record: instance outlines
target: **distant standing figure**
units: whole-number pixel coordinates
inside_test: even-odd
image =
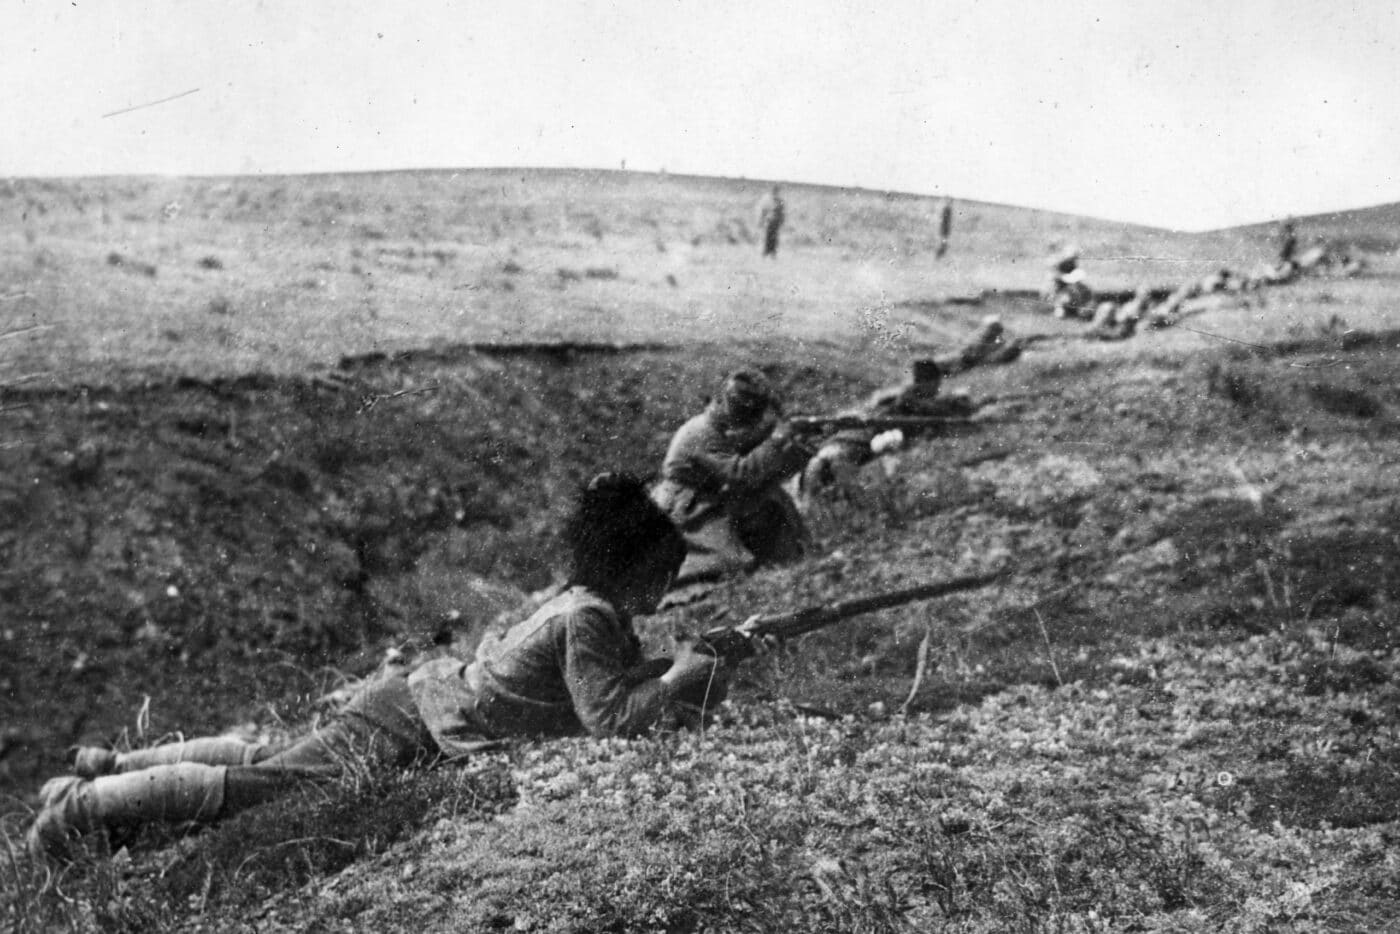
[[[952,225],[952,200],[944,197],[939,212],[939,242],[936,252],[936,258],[942,258],[947,251]]]
[[[1291,218],[1285,218],[1280,225],[1278,234],[1279,248],[1278,258],[1280,263],[1288,263],[1293,262],[1297,244],[1295,221]]]
[[[769,193],[760,200],[758,207],[758,223],[764,233],[763,257],[776,257],[779,243],[779,232],[785,221],[785,207],[779,186],[774,185]]]

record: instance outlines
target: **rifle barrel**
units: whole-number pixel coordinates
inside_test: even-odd
[[[952,424],[967,424],[969,419],[965,417],[943,416],[797,416],[788,420],[793,427],[832,430],[871,429],[879,430],[902,429],[917,429]]]
[[[756,634],[789,638],[809,632],[850,617],[954,593],[983,587],[1003,577],[1004,571],[985,574],[962,576],[879,594],[869,595],[762,617],[755,621],[754,630]]]

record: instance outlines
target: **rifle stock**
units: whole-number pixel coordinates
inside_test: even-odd
[[[719,627],[702,634],[698,644],[707,651],[731,661],[740,661],[755,654],[754,639],[770,638],[786,639],[814,631],[855,616],[964,591],[982,588],[1003,577],[1005,570],[986,574],[962,576],[893,591],[854,598],[757,618],[746,631],[733,627]]]

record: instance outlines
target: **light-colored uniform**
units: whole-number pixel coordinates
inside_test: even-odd
[[[630,619],[597,594],[577,586],[558,595],[500,637],[483,641],[473,662],[438,658],[410,672],[394,671],[361,687],[331,724],[284,748],[250,744],[228,737],[198,739],[120,754],[91,749],[77,761],[81,774],[52,780],[41,793],[44,804],[27,837],[35,856],[61,855],[75,835],[120,823],[155,821],[211,821],[275,797],[299,781],[340,777],[353,770],[398,767],[490,749],[509,737],[637,734],[674,712],[678,722],[694,722],[693,706],[719,704],[724,690],[674,692],[659,680],[670,661],[644,659]]]
[[[813,452],[793,439],[776,436],[772,419],[751,426],[734,424],[721,404],[713,401],[705,411],[686,422],[673,437],[662,465],[661,478],[652,495],[677,526],[687,541],[687,556],[675,580],[679,585],[749,569],[760,563],[780,563],[798,559],[806,550],[809,535],[795,505],[780,484],[799,471]]]

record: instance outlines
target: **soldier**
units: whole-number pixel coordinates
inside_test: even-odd
[[[1016,338],[1008,339],[1000,318],[994,314],[983,318],[978,329],[969,342],[957,351],[936,358],[935,363],[942,376],[954,375],[980,365],[1009,363],[1019,358],[1023,349],[1022,345]]]
[[[1281,221],[1277,235],[1278,243],[1278,265],[1293,263],[1297,244],[1295,221],[1290,217],[1286,217]]]
[[[1137,328],[1152,311],[1155,297],[1152,289],[1144,283],[1135,292],[1132,298],[1118,307],[1109,326],[1104,329],[1107,339],[1125,339],[1133,336]]]
[[[1200,282],[1200,291],[1202,295],[1212,295],[1224,291],[1238,291],[1239,287],[1234,274],[1230,269],[1223,267],[1218,270],[1206,275]]]
[[[762,256],[776,258],[779,242],[779,232],[785,221],[785,205],[778,185],[774,185],[769,193],[762,198],[758,205],[758,226],[763,230],[764,240]]]
[[[1051,261],[1052,275],[1047,297],[1057,318],[1074,318],[1088,316],[1092,308],[1093,294],[1084,281],[1084,273],[1079,264],[1080,252],[1078,247],[1071,245],[1054,254]]]
[[[1086,335],[1090,340],[1111,341],[1124,340],[1133,336],[1142,314],[1141,289],[1133,298],[1122,304],[1110,301],[1100,303]]]
[[[936,258],[942,258],[947,250],[951,233],[953,212],[951,199],[943,198],[939,212],[939,242],[936,252]]]
[[[672,715],[683,721],[693,716],[693,707],[717,705],[728,682],[723,664],[683,643],[672,660],[644,660],[631,618],[653,613],[684,558],[685,541],[636,479],[609,473],[595,478],[581,493],[563,532],[571,555],[568,585],[525,621],[482,643],[473,662],[441,657],[407,673],[400,667],[363,686],[330,724],[287,746],[259,746],[228,737],[198,739],[123,753],[91,747],[76,750],[74,775],[52,779],[40,791],[43,805],[26,837],[35,857],[63,857],[76,836],[117,825],[155,821],[211,821],[275,797],[301,781],[336,778],[362,768],[404,767],[493,748],[505,737],[637,734]]]
[[[1295,258],[1295,264],[1299,273],[1312,272],[1330,263],[1330,248],[1324,240],[1319,238],[1314,244]]]
[[[1051,276],[1051,282],[1045,297],[1050,298],[1057,292],[1063,277],[1079,269],[1080,249],[1075,245],[1068,245],[1053,252],[1050,260]]]
[[[1252,274],[1243,280],[1242,288],[1247,291],[1257,290],[1265,286],[1286,284],[1293,281],[1299,275],[1299,267],[1293,259],[1275,264],[1265,263],[1256,268]]]
[[[805,552],[808,542],[807,531],[790,497],[781,488],[782,481],[798,472],[813,453],[806,443],[779,421],[779,404],[765,377],[749,370],[729,374],[716,398],[677,431],[665,455],[660,480],[652,495],[685,535],[687,555],[675,581],[681,585],[759,566],[796,560]]]
[[[847,485],[857,469],[879,455],[902,447],[911,432],[900,428],[886,433],[873,428],[858,428],[838,431],[825,441],[803,469],[800,485],[804,498],[836,486]],[[943,376],[935,360],[921,359],[913,362],[909,381],[877,391],[861,407],[838,414],[875,418],[897,416],[923,416],[949,418],[964,418],[973,414],[974,404],[964,395],[943,396],[939,394]]]
[[[1115,324],[1119,307],[1119,303],[1109,300],[1098,302],[1090,322],[1090,332],[1101,332],[1111,328]]]

